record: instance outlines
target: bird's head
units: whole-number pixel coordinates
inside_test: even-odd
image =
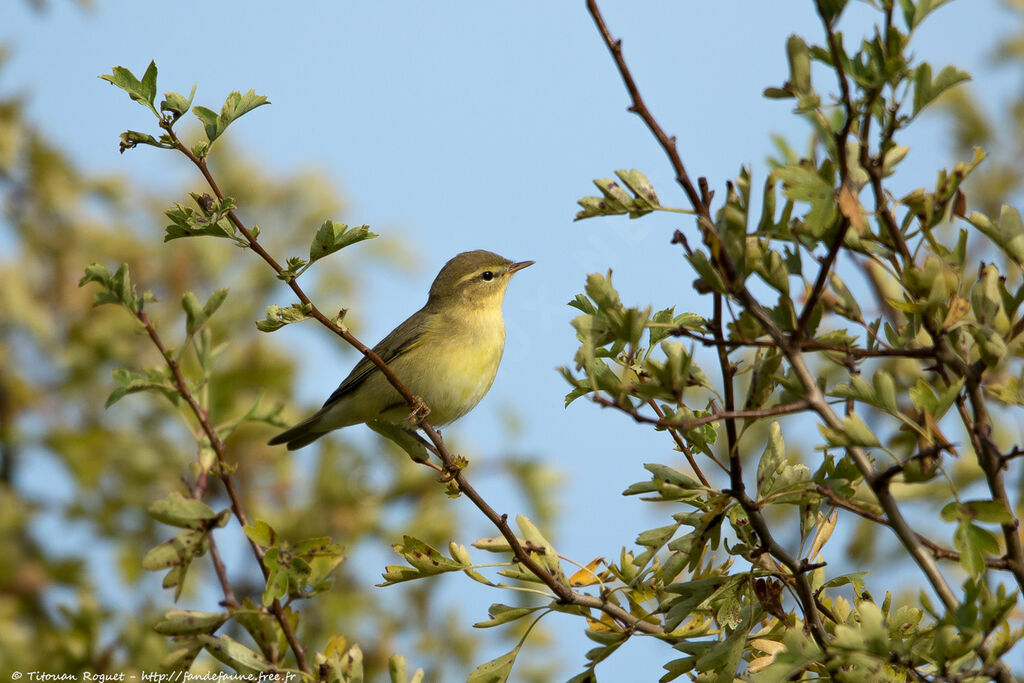
[[[446,263],[435,279],[430,289],[428,305],[457,305],[481,308],[500,306],[511,275],[520,270],[533,264],[534,261],[514,262],[499,255],[485,250],[475,250],[458,254]]]

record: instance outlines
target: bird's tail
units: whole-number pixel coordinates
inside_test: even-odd
[[[331,429],[324,429],[320,426],[323,411],[320,411],[299,423],[275,436],[268,441],[268,445],[286,444],[288,450],[297,450],[313,442],[328,433]]]

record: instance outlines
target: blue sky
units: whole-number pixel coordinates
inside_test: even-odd
[[[186,92],[198,81],[196,102],[217,110],[228,91],[253,88],[273,101],[233,126],[229,134],[253,156],[280,173],[313,165],[335,181],[350,207],[342,219],[405,241],[419,257],[409,275],[372,277],[363,337],[370,344],[419,307],[437,268],[458,251],[482,248],[538,264],[517,276],[505,301],[508,341],[502,368],[487,400],[451,431],[481,456],[510,449],[544,458],[564,470],[566,483],[558,550],[583,562],[599,555],[617,556],[620,542],[661,521],[642,503],[618,495],[627,484],[645,478],[642,462],[676,462],[669,439],[583,401],[562,409],[567,387],[554,368],[571,363],[576,346],[566,302],[582,289],[587,272],[612,270],[624,302],[702,312],[704,304],[692,295],[692,274],[668,238],[689,222],[674,216],[572,222],[576,198],[596,192],[589,180],[633,167],[648,174],[666,204],[685,205],[662,154],[637,117],[626,112],[627,95],[582,2],[525,1],[516,3],[184,2],[166,4],[96,0],[96,10],[86,13],[61,0],[37,15],[23,2],[6,3],[0,39],[14,49],[2,76],[4,92],[24,91],[33,115],[82,166],[92,171],[126,173],[156,188],[186,175],[184,163],[145,148],[119,156],[116,136],[126,128],[150,130],[152,117],[96,77],[121,64],[140,74],[152,58],[160,68],[159,89]],[[624,51],[648,103],[667,131],[675,134],[692,176],[704,175],[720,193],[742,164],[753,166],[755,188],[763,182],[772,133],[781,133],[802,150],[807,128],[790,113],[790,103],[762,99],[761,89],[786,80],[785,38],[794,32],[818,43],[821,30],[808,2],[619,2],[601,3],[611,31],[624,41]],[[987,67],[987,53],[1014,16],[994,0],[960,0],[939,11],[922,30],[916,53],[940,66],[952,62],[974,74],[976,87],[995,105],[1017,82]],[[929,181],[950,156],[937,122],[925,120],[910,143],[903,190]],[[609,680],[655,680],[670,654],[663,645],[631,643],[598,669]],[[328,395],[353,361],[323,338],[311,342],[337,375],[305,368],[302,397],[310,402]],[[520,502],[487,478],[479,487],[496,508],[514,515]],[[501,412],[510,406],[520,414],[526,429],[514,444],[502,443]],[[562,655],[569,673],[580,669],[588,642],[570,635]],[[852,40],[868,15],[862,5],[851,6],[847,34]],[[320,267],[344,267],[348,252]],[[563,617],[557,626],[578,631],[578,623]],[[466,614],[482,619],[487,602]],[[480,518],[477,537],[493,534]]]

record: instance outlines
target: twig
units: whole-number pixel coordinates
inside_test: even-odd
[[[212,533],[207,536],[210,554],[215,573],[220,584],[224,598],[223,604],[231,608],[237,608],[239,604],[229,580],[226,568],[220,555],[218,546]],[[202,471],[197,482],[193,485],[186,482],[194,499],[201,501],[206,489],[207,479],[205,471]]]
[[[842,498],[831,489],[825,486],[817,485],[816,491],[827,498],[834,506],[851,512],[863,518],[885,526],[889,526],[888,520],[883,516],[860,507],[850,501]],[[944,559],[956,561],[961,560],[961,554],[957,551],[946,548],[936,543],[920,533],[916,533],[918,540],[930,550],[936,559]],[[989,568],[1004,570],[1010,569],[1006,558],[986,558],[985,563]]]
[[[637,422],[659,426],[672,429],[688,430],[702,425],[720,421],[727,421],[739,419],[762,419],[768,417],[792,414],[805,411],[810,408],[810,403],[806,400],[799,400],[795,402],[757,409],[723,410],[714,412],[706,416],[696,417],[689,420],[670,420],[663,417],[652,418],[641,413],[636,409],[622,403],[607,399],[596,393],[590,396],[591,400],[605,407],[615,408],[629,415]]]
[[[808,352],[834,352],[848,354],[857,359],[880,358],[888,357],[929,359],[935,357],[935,350],[932,346],[906,349],[888,348],[868,349],[824,342],[813,339],[794,340],[790,340],[797,350]],[[772,340],[758,339],[728,339],[718,340],[696,333],[684,326],[670,330],[669,335],[693,339],[707,347],[723,346],[729,348],[777,348],[777,344]]]
[[[139,310],[136,315],[171,371],[173,380],[178,393],[186,402],[199,423],[218,459],[218,475],[224,486],[229,498],[233,514],[243,527],[249,523],[235,488],[233,480],[228,473],[229,469],[226,457],[226,449],[215,429],[210,422],[208,413],[199,405],[187,384],[174,355],[167,350],[151,321],[143,310]],[[294,654],[299,668],[306,673],[310,673],[304,650],[299,642],[279,600],[275,599],[271,608]],[[269,576],[269,571],[263,561],[264,554],[262,548],[252,540],[248,539],[265,579]],[[215,567],[220,564],[219,555],[215,557]],[[230,586],[224,596],[229,600]],[[218,569],[218,577],[223,576]]]

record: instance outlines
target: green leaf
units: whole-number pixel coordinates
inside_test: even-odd
[[[504,683],[508,678],[522,645],[521,641],[513,650],[476,667],[468,676],[467,683]]]
[[[665,210],[677,213],[693,213],[688,210],[674,208],[662,207],[652,184],[640,171],[635,169],[628,171],[618,169],[615,173],[628,190],[611,178],[596,179],[593,182],[602,193],[602,197],[591,196],[583,197],[577,202],[583,209],[576,214],[574,220],[580,220],[592,217],[627,214],[632,218],[637,218],[656,210]]]
[[[726,583],[727,579],[722,577],[711,577],[671,584],[665,587],[666,592],[680,595],[678,599],[671,602],[671,606],[665,617],[665,628],[669,631],[673,630],[691,613],[701,605]]]
[[[126,92],[131,99],[147,107],[159,118],[159,114],[153,104],[156,94],[157,67],[152,60],[141,80],[137,79],[131,71],[123,67],[118,66],[113,68],[111,75],[100,75],[101,79],[107,81]]]
[[[128,130],[120,134],[120,139],[119,152],[123,154],[124,151],[135,148],[138,144],[143,144],[160,148],[167,149],[173,148],[173,144],[163,135],[159,140],[149,134],[136,131]]]
[[[249,539],[258,545],[267,548],[276,545],[277,541],[277,536],[275,531],[267,522],[260,520],[256,520],[251,524],[245,525],[242,529]]]
[[[272,332],[286,325],[309,318],[312,312],[312,304],[295,303],[285,308],[281,308],[275,305],[270,305],[265,308],[265,319],[256,322],[257,329],[262,332]]]
[[[908,30],[912,31],[933,11],[950,1],[951,0],[899,0],[899,1]]]
[[[176,537],[158,545],[148,551],[141,563],[142,568],[151,571],[157,571],[163,569],[169,569],[162,582],[163,588],[174,588],[174,599],[178,600],[184,587],[184,580],[188,569],[193,559],[205,552],[205,542],[208,535],[207,531],[190,530],[181,533]]]
[[[648,325],[649,343],[649,348],[654,348],[659,341],[669,336],[671,330],[677,327],[673,322],[674,308],[670,307],[657,312],[652,316]]]
[[[945,521],[952,521],[958,519],[968,521],[978,521],[997,524],[1012,523],[1014,514],[1003,503],[993,500],[972,500],[963,502],[953,501],[944,506],[940,513],[941,518]]]
[[[226,635],[215,637],[211,635],[202,634],[197,636],[208,652],[223,663],[232,668],[238,673],[252,675],[267,671],[271,668],[270,663],[262,656],[237,641]]]
[[[421,540],[405,535],[402,543],[393,545],[393,549],[409,563],[412,567],[396,566],[388,566],[383,574],[385,581],[382,586],[426,577],[448,572],[464,570],[463,564],[448,558],[431,546]]]
[[[269,570],[266,582],[265,589],[262,595],[262,603],[267,606],[272,605],[274,601],[283,598],[288,594],[289,584],[289,575],[285,568],[279,566]],[[272,547],[267,553],[268,558],[276,549]]]
[[[633,210],[630,214],[630,218],[636,218],[659,207],[660,203],[653,186],[646,176],[636,169],[630,171],[620,170],[615,171],[616,176],[625,184],[634,195],[632,200]]]
[[[773,421],[770,426],[769,437],[763,453],[759,461],[757,471],[757,492],[759,497],[763,497],[771,491],[772,484],[785,463],[785,448],[780,425],[777,421]]]
[[[891,375],[887,372],[883,370],[878,370],[873,375],[872,380],[877,407],[894,414],[898,412],[895,384]]]
[[[773,171],[783,183],[783,191],[786,197],[792,200],[809,203],[811,208],[804,218],[804,230],[816,240],[822,239],[838,214],[835,199],[836,191],[832,184],[821,175],[817,169],[812,166],[801,164],[791,164]]]
[[[986,568],[985,561],[987,555],[996,555],[999,551],[999,542],[991,532],[965,520],[961,520],[954,534],[954,546],[961,554],[960,563],[972,577],[977,577],[984,573]]]
[[[256,95],[253,89],[243,94],[236,91],[229,94],[219,115],[207,108],[199,106],[194,107],[192,111],[203,124],[207,139],[212,144],[226,129],[232,122],[252,110],[270,102],[265,96]]]
[[[207,530],[225,525],[230,515],[230,509],[218,513],[201,501],[191,498],[187,498],[176,492],[171,492],[168,497],[154,502],[150,506],[148,512],[151,517],[161,522],[172,526],[197,530]]]
[[[699,671],[716,672],[713,681],[717,683],[732,683],[743,652],[749,627],[743,627],[733,631],[723,640],[715,644],[703,655],[698,658],[696,665]]]
[[[638,545],[650,548],[659,548],[669,541],[679,528],[679,524],[676,523],[648,530],[641,533],[637,536],[636,541]]]
[[[160,110],[163,112],[169,112],[172,116],[172,121],[176,120],[189,111],[196,91],[196,85],[194,85],[187,99],[181,94],[174,92],[168,92],[164,94],[164,99],[160,104]]]
[[[171,220],[171,224],[166,226],[164,240],[166,242],[184,237],[209,236],[221,238],[232,239],[241,246],[248,246],[248,242],[243,237],[238,235],[233,223],[218,212],[212,212],[209,216],[176,202],[174,207],[166,211],[165,215]]]
[[[970,75],[951,66],[946,66],[933,80],[931,76],[931,66],[927,63],[922,63],[917,68],[914,73],[913,116],[917,116],[919,112],[930,104],[945,91],[962,82],[970,80]]]
[[[134,287],[127,264],[123,263],[113,275],[105,266],[94,263],[86,267],[84,276],[79,280],[79,287],[92,282],[99,284],[105,290],[94,295],[93,306],[97,306],[105,304],[120,304],[134,314],[142,310],[144,303],[156,300],[151,292],[144,292],[142,296],[138,296]]]
[[[217,613],[188,610],[171,610],[166,613],[163,619],[153,627],[156,632],[165,635],[180,636],[214,632],[230,619],[230,615],[225,613]]]
[[[525,515],[519,514],[516,518],[517,524],[529,545],[528,550],[532,553],[540,554],[541,564],[547,569],[554,574],[556,578],[565,583],[566,579],[556,550],[535,525]]]
[[[512,622],[537,611],[544,608],[538,607],[513,607],[499,603],[491,605],[488,610],[490,617],[489,621],[480,622],[473,624],[473,628],[488,628]]]
[[[309,264],[343,248],[364,240],[375,238],[377,234],[369,231],[368,225],[363,225],[352,228],[345,224],[337,223],[331,220],[326,220],[317,231],[311,244],[309,254]]]
[[[228,288],[223,288],[214,291],[204,305],[200,307],[198,301],[192,292],[186,292],[182,298],[182,306],[186,313],[186,334],[191,337],[197,331],[204,326],[228,296]]]
[[[786,47],[790,70],[790,78],[788,84],[796,93],[807,93],[811,91],[811,79],[810,56],[807,45],[801,37],[796,35],[792,35],[787,40]]]
[[[686,257],[694,269],[700,277],[700,283],[707,289],[701,290],[698,286],[698,291],[705,291],[710,290],[722,294],[727,294],[727,289],[725,284],[717,270],[708,258],[706,253],[702,250],[698,249]]]
[[[819,429],[825,437],[829,445],[843,447],[855,446],[870,447],[879,445],[878,439],[857,413],[853,413],[843,418],[841,429],[835,429],[819,424]]]
[[[837,274],[830,272],[829,279],[832,290],[837,299],[836,306],[836,313],[851,320],[861,322],[863,321],[862,313],[856,298],[849,290]]]
[[[112,371],[113,378],[119,386],[110,394],[105,402],[104,407],[108,408],[126,395],[146,391],[152,391],[162,394],[173,403],[177,402],[178,394],[177,387],[171,382],[169,369],[165,368],[137,371],[123,368],[119,368]]]

